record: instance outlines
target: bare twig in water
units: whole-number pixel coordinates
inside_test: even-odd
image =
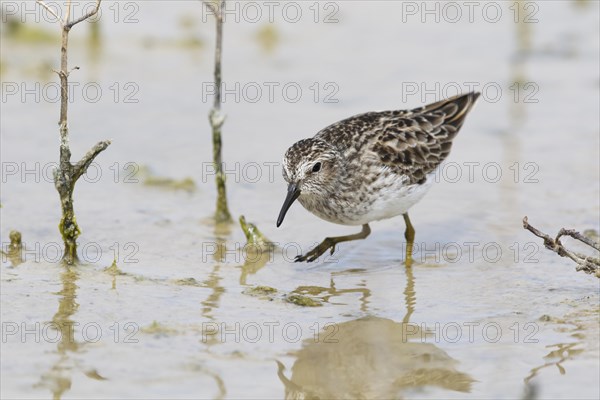
[[[560,256],[569,258],[578,264],[576,270],[595,275],[600,279],[600,258],[598,257],[589,256],[568,250],[564,246],[559,239],[564,236],[569,236],[591,247],[597,251],[600,251],[600,244],[574,230],[568,230],[563,228],[558,232],[557,236],[553,238],[535,228],[528,223],[528,218],[524,216],[523,223],[523,227],[531,232],[536,236],[542,238],[544,242],[544,246],[548,249],[556,253]]]
[[[225,0],[221,0],[219,5],[216,2],[204,1],[205,6],[215,15],[216,29],[215,64],[214,71],[215,94],[213,106],[209,113],[209,121],[212,129],[213,149],[213,161],[215,168],[215,175],[217,190],[217,197],[215,218],[217,223],[230,222],[232,221],[227,202],[225,180],[225,175],[223,171],[222,158],[222,145],[221,130],[225,117],[221,112],[221,89],[222,85],[221,66],[222,44],[223,20],[223,11],[225,8]]]
[[[97,155],[106,149],[112,143],[107,140],[97,143],[78,163],[71,164],[71,153],[69,145],[69,136],[67,119],[68,103],[68,79],[71,72],[68,68],[68,42],[70,29],[77,24],[97,14],[102,0],[97,0],[93,9],[77,19],[71,19],[71,0],[66,1],[65,17],[61,18],[43,0],[37,0],[37,3],[58,19],[62,32],[61,55],[61,67],[59,71],[55,71],[59,76],[61,84],[61,98],[59,126],[60,136],[60,159],[59,166],[54,173],[55,186],[60,196],[62,211],[62,216],[59,227],[65,246],[63,257],[63,261],[68,264],[73,264],[77,261],[76,244],[80,231],[75,218],[73,203],[73,194],[75,183],[86,171]],[[74,70],[79,69],[75,66]]]

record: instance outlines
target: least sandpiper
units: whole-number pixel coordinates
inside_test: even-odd
[[[405,263],[410,267],[415,232],[408,215],[408,210],[421,199],[430,187],[436,170],[449,154],[453,140],[480,94],[475,92],[457,96],[415,109],[364,113],[343,120],[329,126],[317,133],[314,137],[297,142],[286,151],[283,162],[283,175],[288,185],[288,191],[277,221],[277,227],[281,225],[288,209],[296,199],[310,212],[327,221],[345,225],[362,225],[362,231],[353,235],[326,238],[312,250],[297,257],[296,261],[314,261],[330,248],[333,255],[337,243],[366,238],[371,233],[369,222],[395,217],[402,214],[406,225],[405,236],[407,242]]]

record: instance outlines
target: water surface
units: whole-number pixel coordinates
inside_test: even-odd
[[[474,22],[421,21],[420,15],[408,16],[401,2],[337,2],[336,23],[323,23],[324,7],[316,24],[309,3],[301,3],[304,17],[292,24],[276,14],[274,23],[235,21],[226,24],[223,75],[230,92],[225,98],[224,155],[231,212],[256,224],[280,249],[264,257],[245,257],[243,233],[237,225],[219,229],[210,222],[215,196],[207,115],[213,98],[207,93],[212,77],[214,27],[210,18],[204,23],[199,1],[140,2],[132,24],[112,15],[116,3],[104,2],[99,42],[90,48],[90,27],[85,23],[72,30],[71,64],[82,67],[71,76],[81,86],[94,81],[103,91],[98,100],[76,89],[70,109],[71,144],[75,160],[99,139],[112,138],[114,143],[98,157],[96,171],[78,184],[75,195],[83,265],[68,269],[57,263],[59,201],[46,166],[58,159],[58,103],[50,95],[24,95],[20,85],[52,89],[53,76],[40,71],[58,64],[58,40],[37,44],[2,36],[2,81],[21,88],[2,101],[2,243],[6,246],[10,229],[20,230],[26,247],[25,262],[14,267],[4,258],[1,271],[2,339],[2,398],[302,398],[520,398],[531,384],[539,398],[599,398],[598,279],[576,272],[573,264],[544,249],[540,241],[521,228],[522,218],[552,235],[562,227],[599,230],[599,23],[597,2],[536,2],[536,23],[515,25],[510,4],[501,3],[503,18],[492,24],[476,13]],[[410,213],[417,235],[416,265],[408,271],[403,265],[403,221],[398,219],[372,223],[373,234],[365,241],[340,245],[337,254],[317,264],[292,264],[298,248],[307,250],[325,236],[353,233],[351,228],[327,224],[294,204],[280,229],[274,223],[286,191],[278,163],[289,145],[344,117],[365,111],[414,107],[469,88],[487,89],[457,138],[439,183]],[[130,175],[140,166],[161,177],[195,180],[195,191],[143,185],[144,174]],[[302,96],[294,103],[278,89],[288,85],[301,88]],[[303,307],[287,301],[295,295],[310,298],[318,307]],[[56,25],[28,22],[27,26],[56,33]],[[277,89],[269,100],[268,84]],[[117,269],[106,270],[116,258]],[[254,88],[263,88],[257,101]]]

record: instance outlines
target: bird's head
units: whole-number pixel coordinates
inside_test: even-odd
[[[342,158],[338,150],[333,146],[319,139],[310,138],[302,140],[294,144],[286,151],[283,161],[283,176],[288,185],[288,192],[277,221],[277,227],[281,225],[286,213],[294,201],[300,197],[304,198],[309,196],[324,197],[331,195],[337,186],[338,177],[343,171],[341,163]]]

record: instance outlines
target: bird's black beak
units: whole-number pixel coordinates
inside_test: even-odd
[[[295,183],[290,183],[288,187],[288,191],[285,200],[278,217],[277,222],[277,227],[279,227],[283,221],[286,214],[293,202],[297,199],[300,194],[300,190]]]

